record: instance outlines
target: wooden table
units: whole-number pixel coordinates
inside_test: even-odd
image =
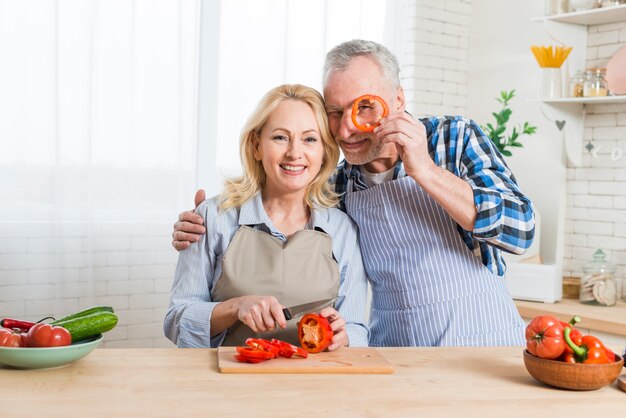
[[[626,393],[619,390],[616,383],[596,391],[578,392],[555,389],[540,384],[529,375],[524,367],[521,347],[498,348],[386,348],[379,351],[394,365],[395,373],[388,375],[240,375],[218,373],[216,349],[98,349],[82,360],[62,368],[30,371],[0,368],[0,390],[4,401],[0,411],[0,417],[97,417],[247,417],[386,417],[395,416],[418,417],[513,417],[518,416],[617,417],[626,415]]]

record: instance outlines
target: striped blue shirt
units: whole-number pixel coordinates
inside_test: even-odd
[[[500,276],[505,274],[506,266],[500,250],[520,254],[531,246],[534,235],[534,214],[531,202],[520,190],[515,178],[502,157],[491,141],[474,121],[457,116],[445,116],[420,119],[427,131],[429,153],[435,164],[453,173],[467,182],[472,187],[477,214],[473,231],[466,231],[457,225],[457,229],[467,247],[473,252],[490,271]],[[348,180],[352,178],[356,190],[364,190],[368,188],[363,179],[359,166],[351,165],[344,161],[339,166],[333,179],[336,192],[345,195]],[[395,166],[393,180],[407,176],[401,160]],[[345,210],[343,201],[341,207]]]
[[[213,309],[218,303],[212,300],[212,290],[222,273],[222,258],[235,234],[241,225],[248,225],[264,231],[284,241],[288,240],[275,226],[265,211],[260,193],[240,207],[218,213],[218,198],[214,197],[203,202],[195,211],[205,219],[207,231],[198,242],[192,244],[184,251],[180,251],[170,298],[170,305],[164,321],[164,332],[169,339],[180,347],[218,347],[225,339],[225,332],[211,338],[210,320]],[[367,346],[369,337],[369,329],[366,322],[367,279],[361,256],[356,225],[346,214],[335,208],[313,210],[307,229],[319,228],[332,237],[333,252],[338,264],[340,275],[340,287],[335,307],[345,320],[350,346]]]

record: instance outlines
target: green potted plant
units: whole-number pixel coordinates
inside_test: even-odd
[[[488,123],[481,127],[486,134],[492,141],[502,155],[511,157],[512,153],[508,148],[515,147],[524,147],[518,140],[521,136],[535,134],[537,127],[532,125],[528,122],[524,122],[523,126],[516,128],[514,126],[510,135],[506,133],[507,127],[512,111],[509,107],[509,103],[515,95],[515,89],[508,92],[504,90],[500,92],[500,97],[495,99],[503,105],[499,112],[492,113],[496,121],[495,125]]]

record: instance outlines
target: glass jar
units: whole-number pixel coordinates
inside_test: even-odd
[[[583,88],[583,93],[584,97],[588,97],[607,96],[608,94],[607,86],[604,76],[605,78],[606,68],[594,68],[586,71],[585,74],[585,82]]]
[[[578,71],[570,78],[570,97],[583,97],[583,91],[585,79],[585,75],[582,71]]]
[[[582,267],[584,273],[581,279],[579,299],[580,303],[604,306],[612,306],[616,304],[617,298],[617,288],[615,276],[616,266],[606,260],[606,255],[600,248],[593,254],[593,260]]]

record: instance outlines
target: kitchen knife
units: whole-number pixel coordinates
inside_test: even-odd
[[[302,316],[307,313],[314,312],[319,310],[325,307],[333,305],[337,298],[332,299],[326,299],[308,303],[294,306],[287,308],[283,308],[283,313],[286,319],[289,320]]]

